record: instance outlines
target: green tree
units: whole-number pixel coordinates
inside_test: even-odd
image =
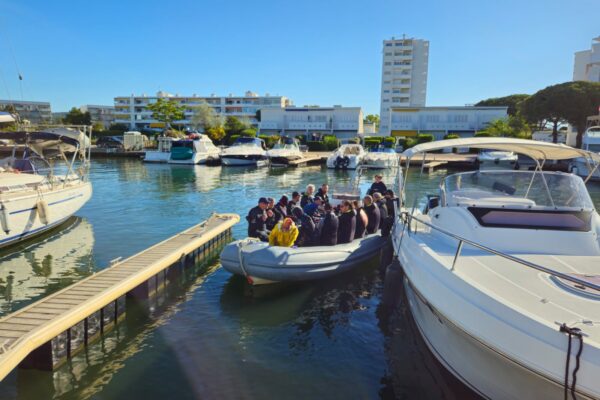
[[[519,112],[520,104],[530,96],[526,94],[515,94],[507,96],[492,98],[480,101],[474,105],[477,106],[504,106],[508,107],[507,112],[509,116],[515,116]]]
[[[208,103],[204,102],[194,108],[194,112],[191,120],[191,124],[194,128],[199,129],[205,132],[211,127],[222,127],[223,123],[221,118]]]
[[[374,123],[376,127],[379,127],[380,122],[380,118],[378,114],[370,114],[366,116],[363,121],[367,123]]]
[[[249,128],[249,125],[235,116],[228,116],[225,121],[224,126],[225,132],[227,137],[234,135],[240,135],[245,129]]]
[[[513,116],[508,116],[508,118],[498,119],[490,122],[487,127],[479,132],[480,136],[489,137],[496,137],[500,136],[505,137],[509,137],[528,138],[530,135],[530,130],[529,126],[524,118],[518,114]]]
[[[91,116],[89,112],[83,113],[79,108],[73,107],[66,115],[63,119],[64,124],[77,125],[92,125]]]
[[[205,134],[214,142],[221,142],[225,137],[225,130],[223,126],[221,125],[217,125],[213,126],[209,126],[205,130]]]
[[[184,119],[184,115],[185,107],[179,105],[176,101],[172,100],[166,100],[160,97],[156,102],[147,106],[147,107],[152,113],[152,118],[161,122],[165,123],[165,129],[169,129],[172,122]]]

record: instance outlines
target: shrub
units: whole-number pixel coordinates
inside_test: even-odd
[[[257,137],[265,141],[265,143],[268,148],[272,148],[280,139],[281,138],[277,135],[260,135]]]
[[[493,136],[489,133],[484,131],[479,132],[475,133],[474,137],[491,137]]]
[[[396,138],[394,137],[386,137],[383,139],[383,143],[385,147],[391,148],[395,147],[396,143]]]
[[[257,130],[254,128],[247,128],[243,130],[240,133],[241,136],[250,137],[256,137],[257,135]]]
[[[444,136],[444,139],[456,139],[460,138],[460,136],[456,134],[448,134]]]
[[[316,141],[308,141],[307,144],[309,151],[327,151],[328,149],[325,143],[324,142]]]
[[[417,142],[418,144],[431,142],[434,141],[434,136],[430,134],[421,134],[417,135]]]
[[[325,150],[330,151],[334,150],[339,147],[340,143],[336,136],[329,135],[325,135],[323,138],[323,143],[325,147]]]
[[[232,145],[240,136],[241,135],[231,135],[228,140],[228,145]]]
[[[376,142],[380,144],[384,141],[384,138],[380,136],[365,136],[364,139],[365,143],[368,141]]]
[[[359,144],[360,144],[360,138],[356,137],[354,138],[352,138],[348,140],[348,143]]]
[[[381,142],[377,140],[374,140],[370,138],[365,138],[364,141],[364,146],[367,147],[377,147],[379,146]]]

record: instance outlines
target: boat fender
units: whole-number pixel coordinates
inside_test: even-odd
[[[0,220],[2,228],[2,230],[6,233],[4,234],[9,234],[10,230],[9,215],[8,209],[7,209],[6,205],[2,204],[1,206],[0,213]]]
[[[41,222],[46,225],[48,225],[50,217],[49,212],[49,208],[47,202],[43,200],[39,200],[36,205],[37,211],[39,217]]]

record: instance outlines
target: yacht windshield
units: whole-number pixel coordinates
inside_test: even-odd
[[[600,138],[600,127],[596,127],[598,128],[590,128],[586,131],[585,135],[589,137]]]
[[[448,177],[443,181],[442,190],[446,206],[493,207],[531,209],[545,209],[590,210],[594,208],[584,183],[580,177],[573,175],[556,172],[510,171],[499,170],[497,171],[478,171],[456,174]]]

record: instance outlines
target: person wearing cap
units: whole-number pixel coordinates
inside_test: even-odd
[[[300,247],[305,247],[314,245],[315,241],[315,235],[316,227],[313,219],[306,215],[300,207],[295,207],[292,212],[294,216],[300,225],[299,230],[299,234],[296,240],[295,244]]]
[[[329,190],[329,185],[325,183],[321,185],[321,186],[317,192],[316,196],[320,197],[322,198],[324,203],[326,204],[329,203],[329,198],[328,194]]]
[[[258,201],[258,205],[251,209],[245,219],[248,221],[248,237],[258,238],[263,241],[268,241],[268,233],[266,227],[268,200],[262,196]]]
[[[378,192],[382,194],[387,190],[387,188],[385,184],[382,180],[382,175],[377,174],[379,175],[375,175],[374,180],[374,181],[371,186],[367,193],[367,194],[372,196],[375,192]]]
[[[306,191],[302,194],[301,198],[300,205],[303,209],[307,204],[314,202],[314,195],[315,187],[313,184],[309,184],[308,186],[307,184]]]
[[[308,204],[307,205],[303,207],[303,212],[312,218],[317,217],[319,217],[320,210],[324,202],[322,198],[320,196],[316,196],[313,202]]]
[[[380,212],[378,206],[373,202],[373,198],[369,195],[366,195],[363,200],[364,207],[363,208],[366,214],[368,219],[368,223],[366,229],[366,234],[372,234],[376,233],[379,228],[380,222]]]
[[[354,211],[352,205],[348,200],[344,200],[340,206],[340,214],[338,218],[338,225],[337,244],[351,243],[354,240],[356,224],[356,220]]]
[[[273,246],[290,247],[294,244],[299,234],[299,230],[294,223],[291,218],[285,217],[282,221],[278,222],[270,233],[269,236],[269,244]]]
[[[324,208],[324,216],[321,221],[320,238],[319,245],[324,246],[333,246],[337,244],[337,239],[338,229],[339,223],[338,218],[333,211],[333,207],[329,203],[325,203]]]

